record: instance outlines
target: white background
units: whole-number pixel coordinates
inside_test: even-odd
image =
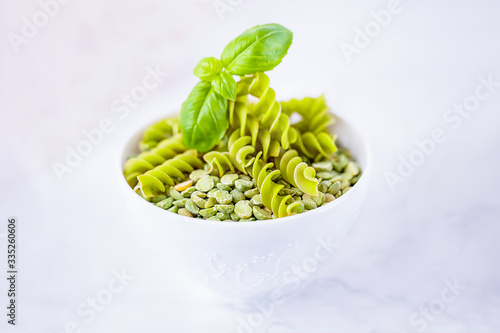
[[[480,76],[500,82],[499,1],[401,2],[403,10],[348,62],[340,47],[343,42],[354,45],[355,31],[373,20],[371,12],[387,9],[387,1],[233,1],[233,9],[218,15],[213,2],[163,1],[77,1],[61,6],[58,13],[16,52],[9,40],[9,33],[21,34],[24,17],[30,18],[42,8],[37,1],[2,1],[0,6],[0,85],[1,219],[17,215],[20,229],[18,324],[14,329],[5,323],[6,281],[0,278],[1,332],[62,333],[69,321],[79,323],[81,332],[237,332],[239,318],[247,319],[250,312],[232,308],[194,282],[169,269],[168,260],[159,264],[140,256],[121,226],[124,216],[114,178],[102,176],[115,167],[114,150],[138,125],[177,110],[197,80],[191,73],[199,58],[219,55],[227,42],[254,24],[277,22],[294,31],[294,42],[282,64],[269,75],[279,98],[315,96],[325,93],[334,112],[354,119],[370,138],[374,153],[374,179],[364,210],[337,252],[317,273],[313,285],[279,306],[252,331],[282,333],[311,332],[500,332],[500,270],[498,266],[500,227],[500,153],[500,86],[455,128],[443,118],[448,109],[474,94]],[[110,118],[115,128],[74,170],[59,181],[51,165],[65,160],[68,147],[74,148],[85,138],[81,131],[96,129],[103,118]],[[142,82],[147,66],[158,66],[169,75],[123,120],[111,108],[113,102]],[[88,324],[77,312],[78,306],[107,286],[114,272],[124,269],[135,278]],[[408,159],[418,148],[415,141],[428,139],[436,128],[443,129],[447,138],[392,191],[384,175],[398,170],[401,157]],[[438,302],[448,283],[455,281],[467,288],[429,320],[412,325],[411,317]],[[5,254],[6,222],[1,224],[0,247]],[[2,253],[1,266],[5,271],[5,257]]]

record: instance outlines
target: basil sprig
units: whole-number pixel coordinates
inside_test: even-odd
[[[203,152],[208,151],[220,142],[229,126],[228,117],[228,100],[235,101],[237,86],[233,75],[242,76],[271,70],[280,63],[291,45],[293,36],[292,32],[278,24],[267,24],[253,27],[247,30],[228,44],[223,51],[220,61],[213,57],[203,58],[194,69],[193,73],[202,80],[193,89],[181,109],[179,120],[185,146]]]

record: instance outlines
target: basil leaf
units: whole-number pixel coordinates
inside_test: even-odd
[[[181,129],[184,143],[187,148],[196,149],[201,152],[208,151],[218,144],[222,138],[229,125],[228,121],[227,100],[221,95],[215,91],[210,82],[200,81],[193,89],[187,99],[182,105],[179,118],[179,122]]]
[[[221,72],[216,76],[212,82],[214,90],[227,99],[234,101],[236,97],[237,84],[232,75],[226,72]]]
[[[221,59],[222,64],[228,72],[234,75],[244,75],[267,71],[271,70],[280,63],[282,59],[286,54],[292,42],[293,34],[291,31],[278,24],[267,24],[254,27],[247,30],[228,44],[225,48],[222,54]]]
[[[222,69],[222,65],[220,61],[213,57],[206,57],[199,61],[193,71],[194,75],[202,80],[207,81],[212,81],[218,73],[220,73]]]

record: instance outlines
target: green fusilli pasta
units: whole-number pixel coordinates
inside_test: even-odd
[[[147,151],[157,146],[159,142],[165,139],[180,133],[179,123],[177,118],[167,118],[169,119],[164,119],[154,124],[147,128],[140,143],[139,147],[141,151]]]
[[[280,177],[280,170],[269,170],[273,168],[273,163],[266,163],[260,159],[256,159],[253,165],[252,172],[252,177],[256,180],[259,192],[261,193],[262,201],[265,207],[269,209],[278,217],[285,217],[294,213],[299,207],[301,203],[295,202],[289,202],[291,195],[287,195],[283,196],[278,194],[284,187],[284,185],[276,183],[274,180]]]
[[[255,145],[260,129],[268,129],[272,139],[277,140],[284,149],[288,149],[291,143],[295,142],[296,138],[296,131],[290,131],[290,121],[288,115],[281,112],[281,104],[277,101],[275,92],[270,86],[270,81],[268,76],[263,73],[259,72],[251,76],[245,76],[238,82],[237,95],[236,101],[230,105],[230,124],[232,128],[239,127],[241,137],[250,132],[252,145]],[[258,102],[255,104],[248,105],[248,95],[258,98]]]
[[[148,151],[143,152],[138,155],[127,160],[124,166],[124,175],[131,187],[134,187],[137,183],[137,177],[147,171],[162,163],[166,160],[186,151],[186,147],[182,143],[182,136],[179,134],[163,140],[154,148]]]
[[[234,131],[229,138],[228,142],[229,156],[231,163],[240,171],[245,174],[248,174],[247,168],[253,164],[255,157],[250,156],[255,152],[255,148],[251,145],[251,140],[252,140],[250,136],[241,136],[239,130],[234,130]]]
[[[241,137],[245,135],[247,130],[246,123],[247,123],[248,107],[248,91],[250,83],[248,79],[245,80],[244,76],[241,81],[238,82],[237,87],[237,95],[235,101],[230,101],[228,109],[229,111],[229,122],[231,131],[239,128]]]
[[[211,173],[215,170],[219,175],[221,177],[228,171],[234,172],[235,170],[233,164],[231,163],[230,156],[229,152],[212,151],[204,154],[203,158],[205,162],[209,164],[208,172]]]
[[[268,157],[278,157],[280,153],[281,149],[280,143],[276,140],[272,139],[271,134],[268,130],[263,129],[259,131],[258,136],[259,142],[261,146],[262,150],[262,157],[264,161],[268,161]]]
[[[335,137],[327,132],[323,132],[316,134],[309,132],[297,135],[297,139],[293,146],[293,147],[309,158],[316,160],[332,158],[337,150],[335,142]]]
[[[137,177],[139,183],[135,186],[135,190],[141,190],[144,197],[148,198],[160,193],[164,193],[166,189],[166,186],[172,186],[183,181],[186,177],[185,173],[191,173],[195,168],[199,168],[203,167],[203,162],[198,158],[196,150],[189,150],[166,161],[154,168]]]
[[[323,158],[332,158],[337,150],[335,143],[335,137],[328,132],[328,126],[334,123],[334,118],[330,113],[323,95],[317,98],[313,98],[307,97],[300,100],[294,99],[285,102],[281,102],[282,106],[283,112],[290,115],[296,112],[303,118],[297,123],[292,125],[292,128],[296,130],[297,135],[297,139],[292,146],[306,156],[311,159],[317,160]]]
[[[309,166],[301,158],[296,150],[290,149],[283,154],[277,161],[276,164],[277,168],[281,171],[281,175],[285,180],[305,193],[314,196],[319,195],[318,190],[319,180],[315,177],[316,173],[314,168]]]
[[[290,116],[293,112],[297,112],[302,118],[298,123],[292,126],[302,132],[311,132],[315,134],[326,131],[328,126],[334,123],[334,119],[330,113],[323,95],[316,98],[307,97],[300,100],[296,99],[292,99],[284,102],[280,102],[282,106],[282,111],[286,114]]]

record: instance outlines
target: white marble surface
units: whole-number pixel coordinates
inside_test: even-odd
[[[332,1],[233,1],[234,8],[219,18],[211,2],[121,1],[73,1],[62,7],[49,23],[15,53],[7,37],[9,32],[20,33],[23,17],[30,17],[41,8],[37,1],[1,2],[0,7],[1,43],[0,56],[1,162],[1,219],[14,215],[20,219],[19,290],[18,326],[7,325],[2,309],[0,332],[62,333],[69,322],[77,322],[82,332],[251,332],[290,333],[309,332],[500,332],[500,270],[498,266],[500,227],[500,154],[500,86],[459,124],[443,119],[448,109],[474,95],[480,76],[500,82],[499,2],[402,2],[403,11],[348,63],[340,50],[341,42],[353,42],[355,30],[371,21],[370,11],[388,8],[385,1],[350,2]],[[280,97],[326,94],[334,111],[354,118],[371,137],[375,163],[371,192],[358,221],[334,255],[314,274],[315,282],[264,316],[255,308],[240,310],[230,306],[172,268],[176,253],[166,254],[165,263],[156,263],[142,256],[120,224],[129,217],[121,213],[120,200],[113,189],[116,179],[103,177],[112,171],[112,153],[135,125],[178,107],[196,81],[190,72],[198,59],[219,54],[227,41],[246,28],[265,22],[279,22],[294,31],[294,43],[282,65],[270,74],[273,86]],[[64,160],[67,146],[74,147],[85,138],[81,131],[95,129],[103,118],[110,118],[115,127],[81,164],[59,182],[51,163]],[[170,74],[123,120],[112,112],[112,102],[142,82],[148,65],[157,65]],[[400,156],[407,158],[418,149],[414,141],[428,138],[440,127],[447,138],[392,191],[385,178],[386,172],[397,172]],[[78,314],[78,305],[106,289],[115,271],[124,269],[135,278],[93,319]],[[0,248],[5,249],[5,226],[0,229]],[[2,277],[0,297],[4,305],[6,285]],[[460,284],[455,297],[448,284]],[[249,320],[256,327],[237,328]],[[1,254],[1,268],[5,270],[5,255]]]

